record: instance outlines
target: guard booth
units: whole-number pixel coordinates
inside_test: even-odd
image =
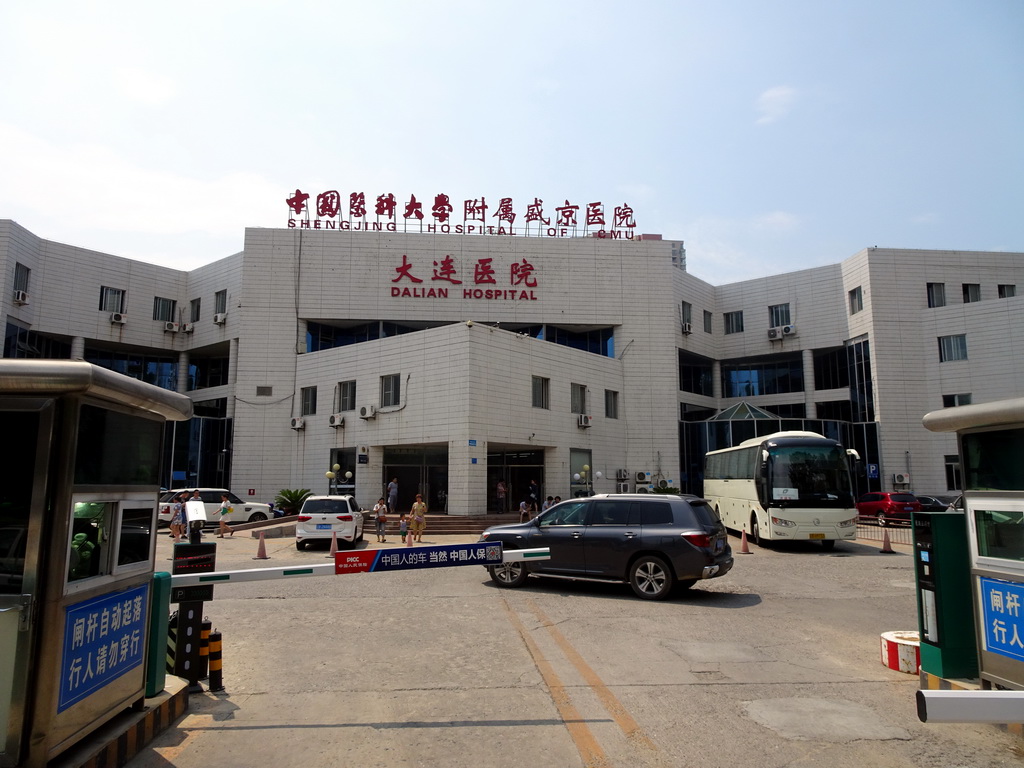
[[[0,501],[0,766],[42,766],[126,708],[143,705],[145,686],[144,672],[155,552],[157,503],[165,421],[191,418],[191,399],[83,362],[56,360],[0,360],[0,464],[3,468]]]
[[[970,578],[980,679],[985,688],[1024,691],[1024,397],[1010,400],[949,408],[927,414],[922,421],[930,431],[957,432],[964,485],[964,503],[970,563]]]

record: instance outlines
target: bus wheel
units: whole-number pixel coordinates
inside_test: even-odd
[[[829,552],[833,551],[835,548],[835,540],[822,540],[821,544],[824,551]]]
[[[760,536],[759,527],[756,514],[752,514],[750,522],[751,538],[759,547],[766,547],[766,541]]]

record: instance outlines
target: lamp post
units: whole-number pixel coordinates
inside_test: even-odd
[[[328,481],[328,495],[332,495],[332,484],[335,478],[335,472],[329,470],[324,474]]]
[[[349,470],[350,471],[346,471],[344,476],[346,481],[346,485],[352,485],[353,472]],[[354,495],[354,487],[353,490],[353,497]]]
[[[585,483],[588,496],[592,495],[592,478],[590,472],[590,466],[584,463],[581,474],[583,478]]]

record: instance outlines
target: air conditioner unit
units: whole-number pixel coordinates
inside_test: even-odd
[[[359,408],[359,414],[360,418],[365,419],[374,419],[376,415],[376,407],[372,405],[365,405]]]
[[[772,327],[767,330],[767,335],[770,340],[778,340],[781,336],[780,328]]]
[[[218,325],[222,325],[226,323],[227,313],[216,313],[213,318],[213,322]]]
[[[578,426],[581,428],[588,428],[592,426],[593,416],[580,414],[578,418]]]
[[[782,328],[782,334],[785,336],[793,336],[797,334],[797,330],[795,325],[784,325]]]
[[[181,330],[185,333],[192,333],[194,330],[194,323],[184,323]]]
[[[119,312],[113,312],[110,316],[110,322],[113,324],[126,324],[126,314]]]
[[[164,329],[165,332],[176,333],[178,332],[180,327],[178,322],[171,322],[167,321],[169,322],[165,322]]]
[[[650,492],[650,486],[645,485],[641,485],[637,484],[635,491],[637,493],[646,493]]]
[[[893,476],[893,482],[896,484],[909,484],[911,481],[911,476],[907,473],[895,473]]]
[[[618,482],[616,485],[616,493],[629,493],[629,487],[630,487],[628,482]]]
[[[29,296],[27,292],[22,290],[15,290],[13,299],[16,304],[23,305],[29,303]]]
[[[637,471],[635,477],[635,479],[638,484],[650,484],[652,479],[652,472]]]
[[[692,324],[688,322],[683,322],[681,325],[681,331],[684,335],[688,335],[692,333]]]
[[[305,419],[301,417],[293,417],[291,420],[291,428],[295,430],[301,430],[305,428]]]
[[[345,420],[343,414],[332,414],[329,418],[329,426],[336,428],[344,427]]]
[[[616,480],[621,481],[629,480],[629,472],[625,469],[618,469],[616,472]]]
[[[369,453],[369,446],[363,445],[361,447],[360,445],[358,450],[360,455],[365,455]]]

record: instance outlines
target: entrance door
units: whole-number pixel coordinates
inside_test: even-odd
[[[22,736],[29,732],[27,706],[34,626],[31,620],[33,602],[39,600],[42,587],[38,572],[43,513],[41,498],[45,493],[47,445],[41,452],[41,427],[49,431],[52,408],[25,411],[0,401],[0,432],[13,438],[0,442],[0,463],[17,482],[0,483],[0,648],[5,649],[0,655],[0,767],[17,765],[23,749]],[[39,510],[32,515],[34,501]]]

